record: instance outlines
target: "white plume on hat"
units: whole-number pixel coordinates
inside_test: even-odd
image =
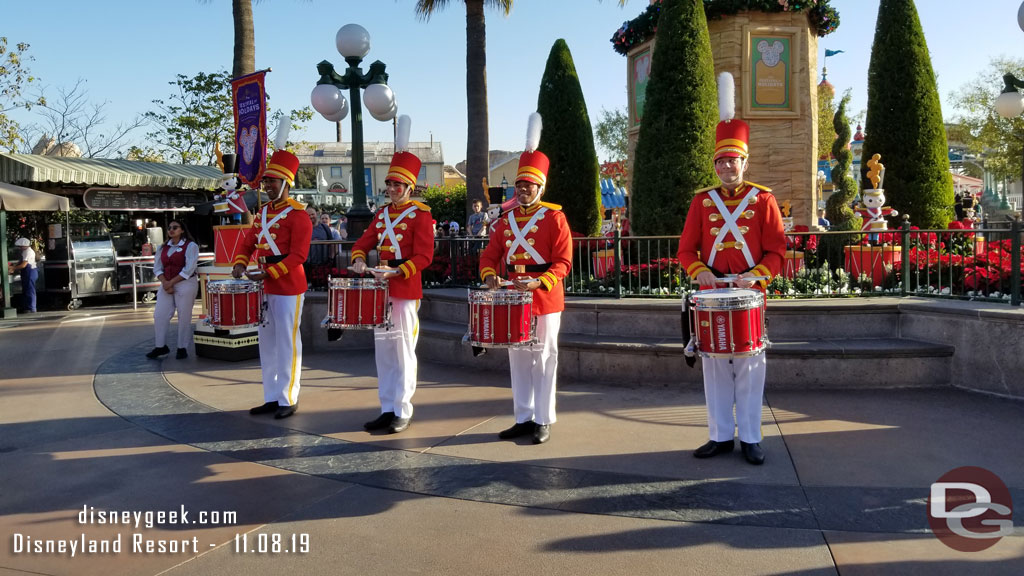
[[[733,119],[735,115],[735,85],[733,76],[728,72],[723,72],[717,77],[718,101],[720,121],[728,121]]]
[[[275,148],[278,150],[285,150],[290,130],[290,116],[281,115],[279,119],[278,125],[274,140]]]
[[[411,118],[407,115],[402,115],[398,117],[395,140],[395,152],[403,152],[408,149],[411,130]]]
[[[537,147],[538,147],[542,129],[542,120],[541,116],[538,112],[534,112],[529,115],[526,142],[526,151],[531,152],[536,151]]]
[[[16,239],[14,245],[17,247],[26,247],[30,246],[30,241],[26,238],[23,237]]]

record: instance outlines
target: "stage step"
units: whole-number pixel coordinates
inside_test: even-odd
[[[955,349],[951,346],[891,337],[886,338],[812,339],[774,341],[768,352],[767,385],[777,388],[830,388],[929,387],[950,385],[950,364]],[[700,387],[703,380],[699,361],[693,369],[686,366],[680,338],[596,335],[567,332],[563,330],[559,338],[559,377],[568,380],[637,386],[673,386]],[[483,356],[473,357],[469,346],[461,343],[466,331],[466,324],[422,318],[417,352],[420,357],[436,362],[491,370],[508,371],[508,359],[504,349],[491,349]]]

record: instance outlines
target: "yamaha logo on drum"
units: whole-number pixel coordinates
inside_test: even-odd
[[[719,314],[715,316],[715,334],[719,350],[726,350],[729,348],[728,343],[728,339],[726,329],[726,314]]]

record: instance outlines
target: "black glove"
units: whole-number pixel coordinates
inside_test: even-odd
[[[339,328],[328,328],[327,333],[327,338],[329,342],[333,342],[339,340],[342,336],[344,334],[344,330]]]

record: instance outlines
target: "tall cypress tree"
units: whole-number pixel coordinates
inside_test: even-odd
[[[954,190],[949,168],[948,147],[937,87],[928,49],[913,0],[880,0],[868,74],[868,104],[862,160],[878,153],[886,169],[883,184],[888,203],[903,214],[909,215],[911,223],[922,228],[944,228],[953,217]],[[867,165],[862,161],[861,168],[862,189],[872,187],[866,177]]]
[[[570,50],[564,39],[558,39],[552,46],[540,86],[537,109],[542,118],[543,128],[538,148],[550,158],[550,166],[543,200],[562,205],[571,230],[589,236],[596,236],[601,228],[601,197],[599,183],[599,166],[588,112]]]
[[[714,131],[718,118],[717,97],[712,53],[703,2],[699,0],[663,0],[659,21],[634,165],[632,209],[634,231],[646,235],[675,235],[680,233],[695,190],[715,185],[718,181],[713,171]]]
[[[833,118],[833,127],[837,136],[833,143],[831,151],[836,160],[836,164],[831,172],[831,177],[835,190],[826,203],[826,215],[832,225],[832,230],[846,231],[860,228],[850,205],[857,193],[856,180],[850,175],[852,160],[852,153],[848,146],[851,137],[850,124],[846,114],[846,108],[851,97],[847,94],[842,100]]]

